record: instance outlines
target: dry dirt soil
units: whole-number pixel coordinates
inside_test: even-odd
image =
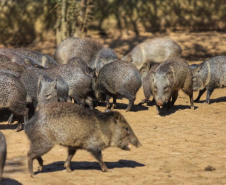
[[[152,103],[142,106],[137,105],[144,97],[142,89],[140,89],[132,111],[124,112],[128,102],[126,99],[118,100],[117,110],[123,114],[130,124],[142,144],[140,148],[131,147],[131,151],[124,151],[117,148],[109,148],[103,151],[103,158],[110,170],[109,172],[103,173],[95,159],[86,151],[78,151],[73,159],[72,166],[73,172],[69,173],[65,171],[63,164],[67,156],[67,149],[61,146],[56,146],[48,153],[43,156],[44,162],[44,167],[42,172],[37,172],[38,166],[37,161],[34,162],[34,171],[38,173],[32,179],[27,172],[27,162],[26,157],[29,147],[29,143],[24,131],[19,132],[15,132],[16,124],[12,125],[7,124],[7,115],[1,114],[0,130],[4,133],[7,139],[8,151],[7,160],[2,184],[13,185],[13,184],[38,185],[107,184],[152,184],[176,184],[204,184],[215,185],[226,184],[226,89],[218,89],[213,92],[210,105],[203,103],[205,99],[206,94],[203,95],[200,103],[195,103],[195,110],[190,109],[189,99],[184,93],[180,92],[174,107],[168,111],[163,108],[161,116],[157,115],[155,107]],[[94,34],[94,38],[98,38],[107,46],[111,46],[121,56],[130,50],[133,46],[149,37],[161,36],[173,38],[183,47],[183,57],[189,61],[197,63],[216,55],[225,54],[226,48],[226,33],[208,32],[206,33],[172,33],[166,34],[144,35],[138,38],[129,35],[127,36],[122,35],[109,37],[100,37]],[[36,49],[45,53],[53,54],[55,45],[51,44],[48,51],[46,43],[42,43],[43,48],[39,45],[31,47]],[[97,109],[103,111],[105,107],[97,107]],[[197,92],[195,92],[193,97],[197,98]]]

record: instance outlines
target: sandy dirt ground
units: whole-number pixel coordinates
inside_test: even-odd
[[[142,88],[137,92],[137,98],[131,112],[124,112],[127,106],[128,100],[124,99],[118,101],[116,110],[122,113],[130,124],[142,144],[140,148],[131,147],[131,151],[124,151],[117,148],[109,148],[103,151],[103,158],[110,171],[105,173],[101,171],[99,166],[95,159],[86,151],[81,150],[77,152],[72,161],[72,173],[67,173],[63,166],[65,160],[67,156],[67,149],[61,146],[56,146],[48,153],[43,156],[44,164],[43,172],[38,172],[38,163],[34,160],[34,171],[38,173],[32,179],[27,172],[27,161],[26,157],[29,147],[29,143],[24,131],[19,132],[15,132],[16,124],[12,125],[7,124],[7,114],[0,113],[0,129],[5,135],[7,139],[8,151],[7,161],[3,178],[3,185],[15,185],[19,184],[30,185],[40,185],[105,184],[143,184],[164,184],[169,185],[188,184],[215,185],[226,184],[226,89],[218,89],[213,92],[210,105],[203,103],[207,94],[203,95],[200,103],[195,103],[195,110],[191,110],[188,96],[181,92],[173,108],[168,111],[163,108],[161,116],[157,115],[155,107],[151,102],[142,106],[137,105],[144,97]],[[224,54],[226,50],[225,46],[226,34],[214,32],[207,33],[191,33],[191,35],[184,33],[173,33],[166,35],[158,35],[172,38],[178,42],[183,48],[183,56],[190,61],[197,63],[212,56]],[[121,56],[130,50],[130,48],[149,36],[144,35],[142,38],[135,41],[131,41],[130,36],[119,38],[113,38],[110,43],[110,38],[101,38],[107,46],[111,46]],[[53,48],[47,51],[43,45],[43,49],[38,48],[45,53],[53,53]],[[97,109],[103,111],[105,107],[97,107]],[[197,92],[195,92],[193,97],[197,98]],[[212,169],[210,172],[204,169]]]

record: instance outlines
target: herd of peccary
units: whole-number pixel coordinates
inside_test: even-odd
[[[124,150],[129,150],[129,143],[139,148],[141,144],[127,121],[119,112],[110,110],[116,107],[118,98],[128,98],[128,104],[126,111],[132,110],[137,93],[142,84],[145,98],[139,105],[147,103],[152,95],[156,105],[157,113],[161,115],[161,107],[171,108],[177,99],[180,88],[189,97],[191,109],[194,109],[193,92],[199,90],[199,94],[195,102],[199,101],[203,93],[207,90],[206,102],[210,104],[210,96],[215,88],[221,88],[226,87],[226,56],[220,56],[214,57],[200,64],[188,65],[187,61],[181,58],[182,49],[173,39],[163,38],[150,39],[140,44],[121,59],[117,55],[112,49],[105,47],[94,39],[69,37],[57,45],[53,60],[50,56],[29,49],[21,48],[14,49],[0,48],[0,108],[7,108],[11,113],[8,119],[9,124],[18,121],[17,131],[24,129],[30,143],[30,149],[28,153],[28,169],[31,176],[33,176],[33,160],[37,159],[41,171],[43,164],[42,156],[52,149],[55,144],[59,144],[68,148],[68,156],[64,165],[67,171],[71,171],[70,165],[72,158],[78,149],[84,149],[90,152],[98,161],[103,172],[109,170],[102,160],[102,150],[108,147],[118,147]],[[0,181],[6,158],[6,139],[0,131]],[[101,112],[94,108],[103,105],[104,102],[106,106],[106,112]],[[113,97],[112,107],[109,101]]]

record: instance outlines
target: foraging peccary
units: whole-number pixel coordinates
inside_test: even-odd
[[[127,107],[126,111],[130,110],[136,98],[136,94],[139,89],[140,88],[142,83],[141,78],[139,72],[135,66],[131,63],[126,62],[118,60],[118,61],[113,62],[105,65],[100,71],[95,83],[94,88],[97,99],[103,101],[102,97],[105,97],[107,103],[106,108],[109,108],[110,104],[109,103],[109,98],[113,96],[113,108],[116,107],[116,99],[118,95],[127,98],[129,101],[128,107]]]
[[[57,47],[54,55],[54,59],[60,64],[66,64],[71,58],[76,57],[80,58],[86,63],[89,68],[94,69],[95,69],[97,74],[98,74],[101,68],[106,64],[114,61],[118,59],[117,55],[116,54],[113,50],[109,48],[105,48],[102,44],[97,41],[91,39],[85,38],[87,39],[82,39],[75,37],[69,37],[61,42]]]
[[[18,48],[13,50],[15,51],[15,52],[19,54],[19,53],[24,55],[25,56],[34,60],[40,65],[46,68],[52,68],[58,65],[51,57],[45,54],[39,53],[41,52],[34,51],[30,49],[24,48]]]
[[[193,74],[193,90],[195,91],[199,90],[199,94],[195,102],[198,102],[205,91],[207,90],[206,102],[209,104],[210,102],[210,97],[213,92],[215,88],[222,88],[226,87],[226,56],[216,56],[198,65],[192,70]]]
[[[138,45],[134,48],[125,56],[121,59],[128,62],[132,62],[138,69],[141,73],[142,77],[146,76],[150,68],[150,63],[155,62],[160,63],[170,58],[175,57],[180,57],[182,52],[182,50],[180,46],[173,40],[168,38],[155,38],[153,39],[149,39],[144,42]]]
[[[151,66],[151,67],[148,73],[143,79],[143,90],[145,98],[146,99],[142,100],[143,101],[138,104],[139,105],[143,105],[141,104],[147,103],[150,98],[152,94],[151,89],[151,72],[155,71],[160,64],[161,63],[153,63]],[[154,99],[153,100],[154,102]]]
[[[0,181],[1,183],[3,171],[5,164],[7,152],[6,144],[6,140],[5,137],[1,131],[0,132]]]
[[[78,104],[82,104],[83,105],[88,104],[89,106],[89,108],[93,109],[93,101],[95,96],[93,91],[92,84],[92,76],[87,73],[86,69],[85,69],[79,66],[81,65],[71,64],[63,64],[55,67],[51,70],[47,70],[50,71],[60,74],[67,83],[69,87],[69,90],[68,95],[75,100]]]
[[[71,170],[70,166],[72,157],[78,149],[84,149],[90,152],[96,158],[100,165],[102,171],[107,171],[108,169],[104,163],[102,157],[102,150],[108,147],[118,147],[125,150],[129,150],[129,143],[137,147],[141,146],[141,144],[135,135],[132,129],[123,116],[117,112],[112,112],[102,113],[82,107],[76,104],[61,102],[56,103],[50,103],[40,109],[25,126],[25,132],[30,142],[30,149],[28,153],[28,169],[31,176],[33,176],[33,160],[37,158],[41,171],[43,164],[43,159],[40,157],[52,149],[55,144],[57,144],[68,147],[68,156],[64,165],[69,173]]]
[[[190,68],[190,67],[186,61],[180,58],[172,58],[167,60],[160,64],[158,68],[150,73],[151,77],[151,90],[154,98],[156,102],[156,107],[159,114],[159,110],[160,106],[162,106],[167,103],[167,107],[173,106],[178,96],[178,90],[181,90],[180,89],[188,95],[189,95],[191,105],[191,109],[194,109],[193,101],[192,76],[192,72]],[[172,97],[172,102],[170,102],[170,101]]]
[[[25,86],[20,81],[17,76],[12,73],[1,71],[0,74],[0,89],[1,87],[0,96],[0,108],[6,108],[10,110],[14,115],[19,116],[23,116],[24,118],[24,122],[26,122],[28,117],[28,109],[26,106],[26,100],[27,92]],[[20,129],[21,124],[19,123],[17,130],[21,130]]]

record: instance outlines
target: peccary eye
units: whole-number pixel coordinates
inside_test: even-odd
[[[164,90],[166,93],[169,89],[167,85],[165,88],[164,86]]]
[[[47,98],[45,99],[50,99],[52,97],[51,94],[49,94],[45,96]]]

